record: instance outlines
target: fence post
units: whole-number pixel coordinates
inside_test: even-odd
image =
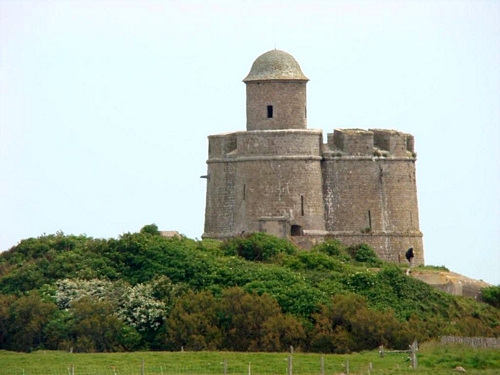
[[[143,358],[141,361],[141,375],[145,375],[145,361]]]
[[[379,349],[380,357],[381,357],[383,358],[385,354],[384,352],[384,348],[382,344],[380,347],[379,345]]]
[[[248,367],[248,375],[251,375],[251,362],[249,362]]]
[[[320,369],[320,374],[323,375],[325,374],[324,369],[324,357],[325,356],[321,355],[320,361],[320,365],[321,371]]]
[[[414,369],[418,368],[417,357],[416,353],[418,344],[416,340],[415,340],[411,346],[410,344],[410,351],[411,367]]]
[[[369,375],[371,375],[373,369],[372,362],[370,362],[369,365]]]
[[[71,365],[71,375],[74,375],[74,365]]]
[[[293,364],[292,355],[289,355],[288,360],[288,375],[293,375]]]

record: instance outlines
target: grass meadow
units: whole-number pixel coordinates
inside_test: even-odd
[[[250,353],[228,352],[143,352],[121,353],[71,353],[56,351],[39,351],[31,353],[20,353],[0,351],[0,374],[5,375],[139,375],[201,375],[208,374],[247,375],[288,374],[289,353]],[[341,374],[339,373],[380,375],[403,374],[421,374],[430,375],[453,374],[456,366],[463,366],[469,374],[483,374],[487,375],[500,374],[500,349],[476,349],[463,346],[426,343],[421,346],[418,353],[418,369],[411,369],[407,353],[388,353],[382,359],[377,351],[364,352],[347,355],[329,355],[296,353],[292,354],[292,374],[302,375]]]

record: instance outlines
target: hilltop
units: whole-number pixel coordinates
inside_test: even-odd
[[[413,340],[425,341],[443,335],[500,337],[500,309],[481,302],[444,293],[419,280],[405,275],[405,269],[379,260],[368,245],[348,247],[336,241],[327,241],[308,251],[298,249],[290,242],[260,233],[235,238],[224,242],[162,236],[155,225],[147,225],[137,233],[126,233],[115,239],[97,239],[60,233],[27,239],[0,255],[0,349],[27,351],[38,349],[70,349],[77,351],[178,350],[182,347],[191,350],[270,351],[287,350],[291,344],[300,352],[346,353],[379,347],[405,348]]]

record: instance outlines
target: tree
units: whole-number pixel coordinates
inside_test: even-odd
[[[125,324],[115,313],[115,307],[108,301],[100,301],[87,297],[75,301],[70,309],[70,311],[75,317],[74,334],[76,338],[75,347],[75,351],[86,352],[109,352],[122,351],[133,345],[133,343],[139,344],[140,339],[140,335],[129,328],[127,328]]]
[[[407,323],[398,321],[391,309],[384,312],[368,308],[367,301],[358,295],[338,295],[333,296],[330,304],[321,306],[321,312],[313,315],[316,324],[311,345],[312,350],[322,352],[345,353],[375,348],[381,345],[392,347],[405,348],[413,339]]]
[[[305,343],[306,335],[302,324],[297,318],[290,314],[281,314],[269,317],[262,325],[262,337],[260,351],[275,352],[287,351],[292,346],[299,348]]]
[[[218,325],[219,306],[220,304],[210,292],[206,291],[196,293],[190,290],[188,293],[178,298],[166,323],[166,329],[167,333],[164,342],[167,348],[173,350],[178,350],[183,347],[189,350],[216,350],[220,345],[222,337],[221,331]]]
[[[31,351],[44,346],[44,329],[58,308],[55,303],[43,301],[39,295],[33,292],[26,296],[23,296],[13,302],[9,309],[10,320],[8,332],[10,340],[9,349],[19,351]]]
[[[264,332],[263,328],[267,320],[272,317],[281,315],[281,309],[277,302],[267,294],[260,296],[255,293],[245,293],[240,287],[233,287],[223,291],[221,306],[221,313],[222,319],[221,324],[224,339],[222,345],[223,349],[239,351],[258,351],[262,349]]]
[[[13,295],[6,295],[0,294],[0,349],[7,349],[7,344],[9,341],[9,337],[8,330],[9,332],[10,306],[18,299]]]

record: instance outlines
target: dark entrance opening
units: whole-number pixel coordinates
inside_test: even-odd
[[[303,234],[303,230],[301,226],[299,225],[292,225],[291,228],[291,236],[302,236]]]

